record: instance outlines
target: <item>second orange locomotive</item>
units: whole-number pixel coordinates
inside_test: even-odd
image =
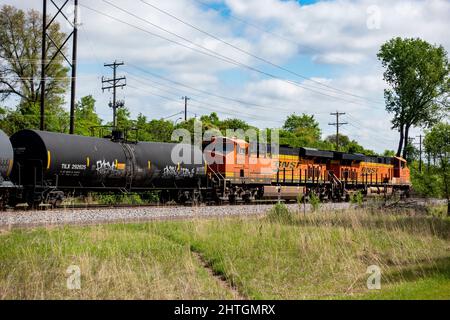
[[[301,196],[307,196],[314,193],[324,200],[344,201],[349,199],[352,194],[359,191],[366,195],[386,195],[396,193],[407,195],[410,189],[410,174],[405,160],[398,157],[381,157],[320,150],[309,148],[296,148],[281,146],[278,153],[272,153],[269,146],[263,146],[256,144],[251,144],[243,140],[231,138],[218,137],[204,143],[211,145],[218,144],[221,148],[211,148],[212,152],[205,149],[205,154],[216,161],[211,162],[207,160],[207,174],[218,186],[217,193],[220,199],[232,202],[279,198],[287,200],[294,200]]]

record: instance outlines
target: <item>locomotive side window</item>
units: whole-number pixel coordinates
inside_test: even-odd
[[[224,152],[227,154],[233,151],[234,151],[234,145],[231,143],[226,143],[224,146]]]
[[[237,153],[238,154],[242,155],[246,155],[246,148],[243,148],[238,145],[236,145]]]

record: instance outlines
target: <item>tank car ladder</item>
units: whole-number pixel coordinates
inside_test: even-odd
[[[126,158],[126,168],[125,166],[126,174],[126,182],[125,187],[123,191],[125,193],[130,192],[132,188],[133,178],[134,174],[135,162],[134,152],[130,145],[127,143],[122,143],[122,146],[124,150]]]

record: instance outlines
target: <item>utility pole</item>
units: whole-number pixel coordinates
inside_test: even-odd
[[[418,136],[419,140],[419,170],[421,174],[422,172],[422,147],[423,135],[420,135]]]
[[[411,153],[413,153],[414,149],[414,142],[415,138],[413,137],[409,137],[408,139],[407,148],[406,158],[405,160],[409,161],[408,162],[412,161],[411,157]]]
[[[40,105],[40,130],[45,130],[45,105],[46,83],[46,70],[57,56],[60,55],[64,58],[72,70],[71,77],[71,92],[70,115],[70,133],[74,134],[74,115],[76,92],[76,72],[77,50],[78,12],[78,0],[73,0],[73,21],[68,17],[64,11],[65,8],[69,6],[69,0],[65,1],[62,5],[58,5],[52,0],[50,1],[57,10],[56,14],[51,17],[50,22],[47,23],[47,0],[43,0],[43,10],[42,33],[41,58]],[[60,45],[55,42],[48,33],[49,29],[59,15],[60,15],[72,26],[73,30]],[[64,47],[72,37],[72,58],[70,61],[64,53]],[[55,52],[49,60],[47,60],[47,39],[54,48],[55,46]]]
[[[47,0],[43,0],[43,20],[42,24],[43,28],[42,30],[41,61],[41,81],[40,110],[40,129],[42,132],[45,128],[45,117],[44,119],[45,113],[45,80],[46,58],[46,45],[47,35],[46,37],[47,29]]]
[[[341,113],[337,111],[334,113],[330,113],[330,115],[335,116],[336,116],[336,122],[334,123],[329,123],[329,125],[334,126],[336,126],[336,150],[339,151],[339,127],[343,125],[347,125],[349,123],[345,122],[339,122],[339,118],[341,115],[345,115],[347,113]]]
[[[76,88],[76,84],[77,62],[77,50],[78,20],[78,0],[74,0],[74,19],[73,28],[74,26],[73,34],[72,57],[72,65],[71,88],[71,92],[70,115],[70,128],[69,133],[74,135],[75,119],[75,110]]]
[[[185,109],[184,113],[185,115],[184,120],[186,123],[187,119],[187,103],[189,99],[190,101],[190,98],[186,96],[182,97],[183,100],[184,98],[185,105]]]
[[[124,106],[124,102],[116,100],[116,88],[122,88],[126,86],[126,77],[121,77],[117,78],[117,68],[125,63],[115,61],[109,64],[105,63],[104,66],[107,67],[111,67],[113,70],[113,78],[106,78],[102,77],[102,91],[113,89],[113,100],[110,106],[113,110],[113,127],[117,127],[117,121],[116,112],[117,108]]]

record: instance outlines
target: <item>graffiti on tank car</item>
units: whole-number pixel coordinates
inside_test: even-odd
[[[174,166],[167,166],[163,169],[162,176],[164,178],[171,178],[175,177],[182,178],[190,178],[194,177],[195,173],[195,168],[191,169]]]
[[[96,162],[96,169],[97,173],[101,175],[105,175],[116,171],[116,164],[113,160],[113,162],[111,162],[104,160],[100,160]]]
[[[0,159],[0,169],[2,170],[6,170],[9,166],[9,159],[1,158]]]

